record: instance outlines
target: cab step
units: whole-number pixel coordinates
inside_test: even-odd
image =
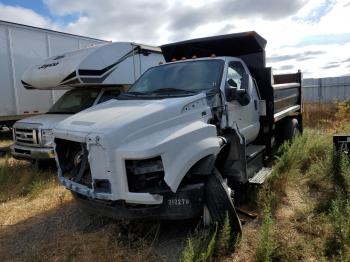
[[[246,149],[246,154],[247,172],[247,176],[248,178],[252,178],[260,169],[264,167],[263,158],[264,158],[265,146],[263,145],[248,145]]]
[[[270,176],[272,172],[272,168],[263,167],[251,178],[248,179],[249,183],[254,184],[260,184],[264,183],[266,179]]]
[[[251,161],[249,160],[253,159],[260,154],[265,150],[265,145],[248,145],[246,149],[246,155],[247,161]]]

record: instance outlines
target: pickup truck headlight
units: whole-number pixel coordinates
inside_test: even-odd
[[[42,143],[45,146],[49,146],[53,145],[54,139],[53,133],[52,129],[43,129],[42,131],[41,129]]]

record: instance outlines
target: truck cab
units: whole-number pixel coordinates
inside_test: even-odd
[[[131,84],[146,70],[164,60],[160,48],[127,42],[118,42],[99,45],[50,57],[42,62],[27,69],[22,78],[22,84],[26,89],[43,90],[61,90],[65,92],[46,114],[29,117],[16,122],[13,127],[13,139],[14,143],[11,147],[11,154],[18,159],[25,159],[39,164],[47,160],[54,160],[53,128],[61,121],[83,110],[109,100],[117,98],[120,93],[126,91]]]
[[[60,183],[69,189],[84,208],[119,219],[131,218],[183,219],[202,217],[204,221],[216,221],[222,224],[226,213],[230,216],[232,228],[238,233],[242,228],[234,207],[234,188],[242,185],[263,183],[270,173],[269,162],[273,156],[274,148],[278,143],[291,138],[298,131],[302,132],[301,73],[275,76],[265,64],[265,51],[266,40],[254,32],[236,34],[197,39],[161,46],[166,63],[149,69],[124,93],[114,100],[83,111],[62,121],[54,130],[56,158]]]

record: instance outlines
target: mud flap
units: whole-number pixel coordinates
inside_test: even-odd
[[[215,168],[213,173],[208,179],[206,185],[205,191],[206,203],[210,213],[211,218],[221,226],[224,222],[227,213],[230,220],[231,233],[235,236],[242,232],[242,226],[239,218],[235,209],[230,190],[220,174]]]

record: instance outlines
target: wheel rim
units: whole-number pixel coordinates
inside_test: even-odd
[[[204,204],[203,209],[203,213],[202,218],[203,226],[207,227],[208,225],[209,227],[212,221],[209,210],[206,204]]]

